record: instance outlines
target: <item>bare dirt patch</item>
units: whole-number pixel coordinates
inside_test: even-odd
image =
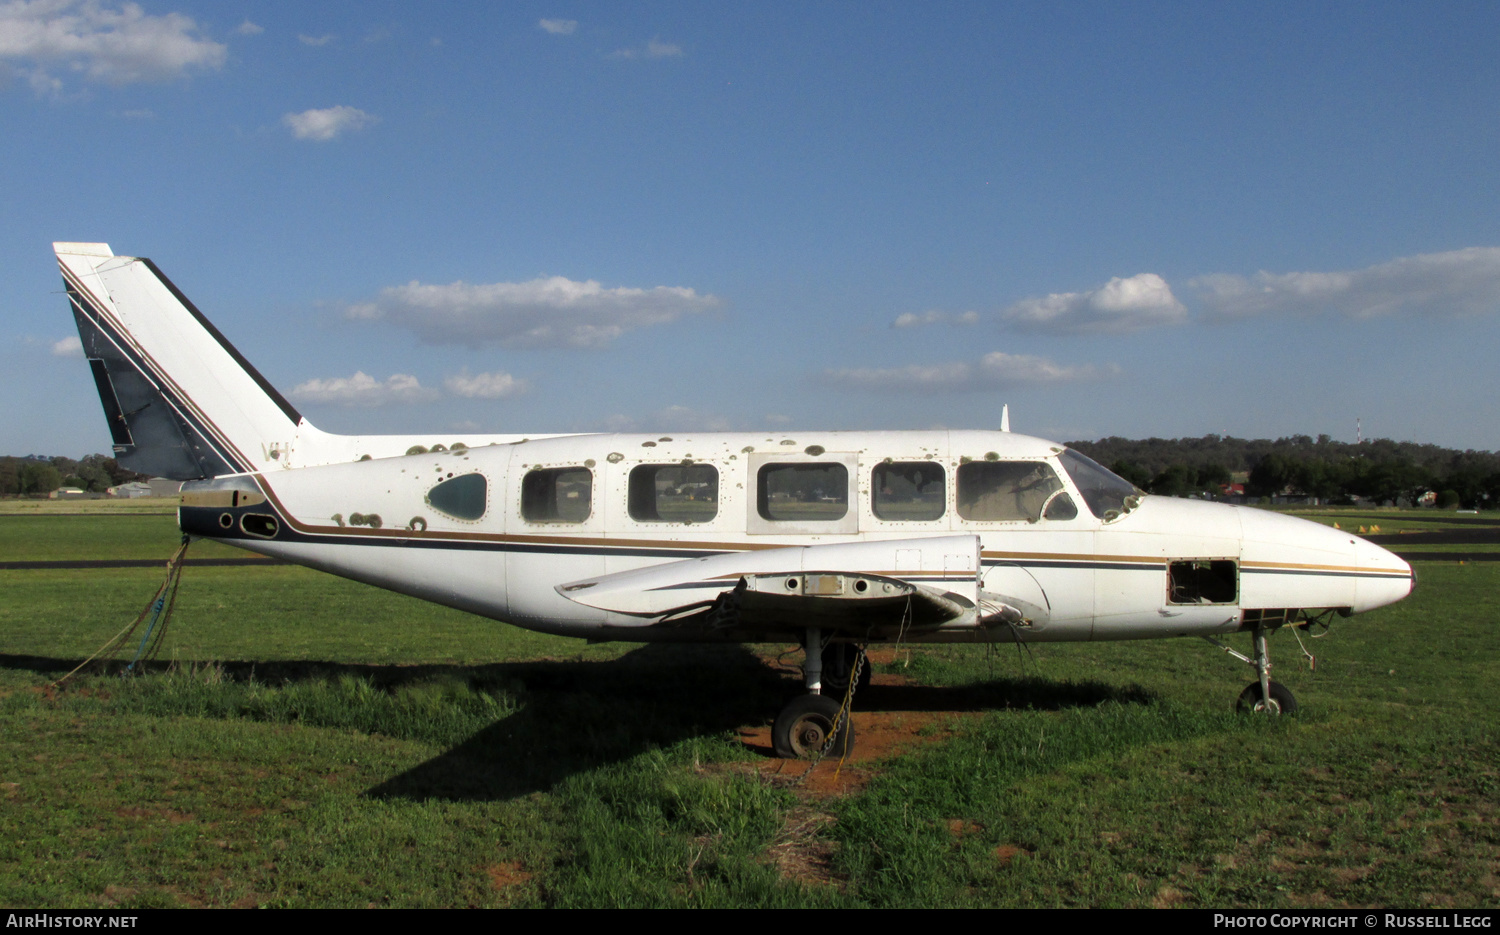
[[[164,820],[170,824],[179,824],[197,821],[196,815],[167,807],[155,807],[133,806],[117,808],[113,812],[118,816],[124,818],[137,818],[157,820]]]
[[[490,880],[492,887],[498,892],[504,892],[513,887],[527,883],[533,878],[533,874],[525,870],[520,861],[506,861],[486,866],[484,870]]]
[[[810,805],[803,805],[789,811],[782,829],[767,851],[766,858],[779,872],[783,878],[807,885],[831,885],[842,888],[847,881],[832,869],[833,858],[838,848],[837,842],[827,839],[822,833],[836,821],[833,816]]]
[[[775,756],[769,724],[742,727],[739,732],[740,742],[765,759],[758,769],[761,775],[776,781],[795,782],[800,791],[812,796],[845,795],[860,791],[878,772],[876,763],[903,754],[922,745],[938,742],[952,735],[959,719],[974,715],[972,711],[898,710],[860,710],[860,696],[856,695],[852,719],[855,735],[855,749],[843,761],[830,757],[820,762],[804,780],[810,766],[807,761],[781,759]],[[897,674],[876,673],[867,692],[877,699],[882,690],[899,690],[913,685],[913,681]],[[895,657],[895,650],[871,651],[871,657],[877,662],[888,662]]]
[[[738,734],[742,743],[763,758],[753,768],[763,779],[788,787],[802,803],[788,811],[781,830],[763,857],[786,879],[808,886],[832,886],[842,889],[848,881],[833,869],[839,843],[827,835],[836,818],[819,804],[829,799],[858,793],[879,774],[881,763],[925,744],[938,742],[952,735],[960,719],[975,712],[920,710],[860,710],[858,694],[852,716],[856,746],[847,758],[828,757],[814,765],[810,761],[781,759],[774,754],[770,724],[742,727]],[[869,694],[878,698],[881,689],[899,689],[913,685],[912,681],[898,674],[875,674]],[[896,653],[888,651],[870,653],[876,662],[889,663]],[[968,832],[970,823],[959,822],[956,837]],[[1014,853],[996,856],[1007,865]]]
[[[994,849],[994,855],[999,866],[1003,868],[1009,867],[1017,856],[1030,856],[1032,851],[1020,846],[1008,844],[1002,844]]]

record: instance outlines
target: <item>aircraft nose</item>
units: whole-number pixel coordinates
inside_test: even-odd
[[[1388,605],[1406,597],[1414,590],[1416,579],[1414,570],[1410,564],[1385,548],[1358,537],[1354,537],[1356,563],[1360,570],[1353,611],[1357,613]]]
[[[1381,607],[1406,597],[1411,592],[1413,580],[1410,564],[1378,545],[1344,531],[1299,518],[1246,507],[1241,515],[1245,533],[1242,568],[1242,588],[1247,605],[1348,609],[1356,613]]]

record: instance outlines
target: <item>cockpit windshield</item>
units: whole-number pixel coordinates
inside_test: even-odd
[[[1061,463],[1078,489],[1088,508],[1095,516],[1106,522],[1112,521],[1129,512],[1138,505],[1145,494],[1129,482],[1090,459],[1070,449],[1065,449],[1060,456]]]

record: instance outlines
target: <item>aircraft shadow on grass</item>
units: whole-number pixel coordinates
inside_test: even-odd
[[[473,665],[364,665],[317,661],[238,661],[213,664],[225,679],[277,685],[354,676],[383,691],[442,679],[465,683],[476,689],[514,693],[520,708],[441,753],[365,791],[371,797],[415,800],[498,801],[551,789],[567,778],[693,738],[724,736],[765,721],[766,712],[801,689],[801,677],[796,667],[777,667],[741,644],[648,644],[607,662],[551,660]],[[861,689],[854,700],[856,711],[961,713],[1011,708],[1055,710],[1105,703],[1146,704],[1156,699],[1141,687],[1020,677],[996,679],[957,687],[878,684]],[[80,660],[0,653],[0,667],[60,675],[73,669]],[[142,667],[148,672],[165,673],[173,664],[153,661]],[[102,671],[120,671],[117,662]]]

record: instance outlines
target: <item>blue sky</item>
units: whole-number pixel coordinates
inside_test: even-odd
[[[1500,8],[1491,3],[939,4],[216,3],[0,0],[0,380],[9,405],[0,425],[0,454],[107,452],[107,429],[75,341],[50,242],[108,241],[118,254],[149,256],[318,427],[340,432],[996,428],[1005,402],[1017,430],[1052,438],[1317,435],[1394,437],[1463,448],[1500,449],[1500,55]]]

